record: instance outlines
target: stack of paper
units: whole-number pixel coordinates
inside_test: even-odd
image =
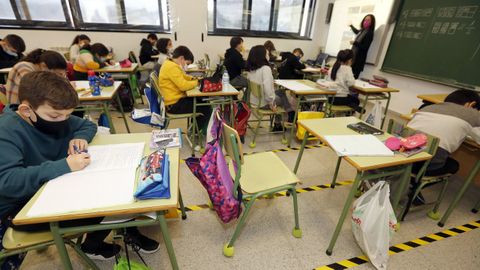
[[[294,80],[275,80],[275,83],[282,86],[287,89],[290,90],[296,91],[309,90],[313,90],[317,89],[313,87]]]
[[[391,150],[386,147],[379,139],[372,135],[334,135],[330,136],[325,136],[325,138],[330,147],[335,150],[338,156],[393,156],[394,154]]]
[[[83,170],[66,174],[49,181],[36,201],[27,214],[29,216],[42,216],[56,214],[61,214],[78,211],[127,204],[133,202],[133,198],[136,169],[142,159],[144,148],[144,143],[129,143],[125,144],[119,144],[99,146],[91,146],[87,149],[91,157],[91,163]]]
[[[364,81],[358,79],[356,80],[355,81],[354,85],[355,87],[366,88],[379,88],[381,87],[376,86]]]

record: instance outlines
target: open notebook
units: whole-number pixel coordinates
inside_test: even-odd
[[[43,216],[55,214],[62,214],[77,211],[127,204],[134,201],[133,197],[135,181],[136,169],[141,161],[144,150],[145,143],[127,143],[123,144],[119,144],[96,146],[91,146],[87,149],[91,157],[91,163],[83,170],[66,174],[51,180],[45,186],[43,191],[27,214],[29,216]]]
[[[372,135],[334,135],[330,136],[325,136],[326,141],[327,141],[331,148],[335,150],[338,156],[392,156],[395,154],[385,146],[379,139]]]

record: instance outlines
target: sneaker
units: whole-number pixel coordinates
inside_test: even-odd
[[[129,229],[127,232],[126,240],[128,244],[129,244],[134,248],[132,249],[136,249],[141,252],[146,254],[150,254],[155,252],[159,250],[159,244],[158,242],[143,235],[138,231],[139,230],[135,228],[133,229]]]
[[[121,248],[119,245],[102,242],[102,244],[98,247],[95,249],[86,248],[83,244],[81,248],[84,253],[91,259],[96,260],[100,260],[105,261],[114,259],[116,255],[120,252]]]

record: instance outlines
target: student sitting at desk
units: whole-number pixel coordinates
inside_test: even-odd
[[[193,89],[198,86],[198,81],[191,76],[186,74],[185,71],[186,67],[194,61],[194,57],[191,51],[186,46],[178,46],[173,52],[172,59],[167,59],[161,67],[159,75],[159,85],[160,91],[165,103],[166,109],[169,113],[176,114],[193,113],[193,98],[186,97],[186,91]],[[196,118],[199,128],[201,128],[205,135],[208,123],[212,110],[210,106],[199,106],[195,109],[202,114]]]
[[[67,63],[64,57],[57,52],[48,50],[36,49],[31,52],[24,57],[21,62],[18,63],[10,70],[6,86],[6,96],[9,104],[19,104],[18,93],[18,89],[22,78],[27,74],[31,72],[46,70],[52,71],[64,77],[66,76]]]
[[[0,39],[0,69],[12,67],[23,57],[23,53],[25,50],[25,44],[22,38],[18,36],[13,34],[9,34],[2,39]],[[0,75],[0,84],[5,84],[4,77]]]
[[[269,61],[272,62],[278,59],[279,58],[281,58],[278,52],[277,52],[275,47],[272,41],[271,40],[267,40],[264,44],[264,46],[268,52],[269,57]]]
[[[251,103],[257,105],[261,103],[263,108],[273,110],[271,111],[276,111],[276,106],[278,105],[284,109],[290,115],[294,113],[294,111],[286,95],[285,91],[281,90],[275,91],[274,85],[274,81],[271,69],[267,59],[268,53],[263,45],[258,45],[251,48],[247,61],[248,79],[253,82],[262,85],[263,93],[263,100],[259,101],[254,95],[250,96]],[[283,130],[280,122],[280,118],[276,116],[273,131],[279,131]]]
[[[295,48],[292,53],[288,52],[282,53],[282,59],[284,59],[278,70],[279,70],[279,79],[303,79],[303,75],[299,72],[307,67],[299,61],[304,55],[303,51],[299,48]]]
[[[408,126],[414,129],[419,130],[437,137],[440,139],[439,147],[435,155],[431,160],[426,172],[426,176],[436,176],[449,173],[453,174],[457,172],[459,168],[459,163],[454,159],[449,156],[457,150],[466,138],[467,135],[471,136],[476,142],[480,143],[480,97],[478,93],[472,90],[459,89],[448,95],[443,103],[435,104],[425,107],[415,113],[408,124]],[[413,168],[419,170],[419,164]]]
[[[107,61],[107,57],[109,53],[108,48],[104,45],[100,43],[96,43],[92,45],[86,45],[80,50],[80,54],[76,61],[74,65],[74,80],[87,80],[88,76],[87,74],[88,70],[93,70],[98,69],[104,67],[109,64]]]
[[[247,87],[247,82],[246,78],[241,75],[243,69],[245,69],[245,61],[243,58],[242,53],[244,52],[243,41],[242,37],[232,37],[230,41],[230,48],[226,50],[225,55],[224,64],[227,70],[229,77],[231,85],[239,87]]]
[[[341,105],[348,106],[358,112],[361,112],[362,108],[359,106],[360,102],[357,95],[349,89],[355,84],[355,79],[351,67],[354,55],[353,56],[353,51],[349,49],[345,49],[338,52],[337,59],[335,63],[330,71],[330,79],[335,82],[335,83],[328,89],[337,92],[332,102],[332,98],[329,98],[329,102],[335,105]]]
[[[155,59],[152,58],[152,55],[156,55],[159,53],[158,52],[154,47],[158,39],[158,38],[155,33],[152,33],[148,34],[147,39],[142,39],[140,44],[141,48],[139,58],[140,62],[145,68],[152,69],[154,64],[155,64]]]
[[[89,45],[91,40],[90,39],[87,35],[81,34],[75,37],[70,47],[69,55],[69,59],[71,63],[75,63],[80,54],[80,50],[86,45]]]
[[[159,57],[157,62],[161,65],[172,55],[173,51],[173,47],[172,40],[168,38],[161,38],[157,41],[156,46],[159,53]]]
[[[90,157],[87,151],[88,144],[96,134],[97,128],[92,122],[70,115],[79,102],[77,94],[67,79],[52,72],[44,71],[35,71],[24,76],[19,86],[19,105],[10,105],[0,119],[0,160],[0,215],[2,231],[9,227],[22,231],[49,231],[49,223],[29,225],[13,225],[12,219],[47,181],[70,172],[82,170],[90,164]],[[120,246],[103,242],[109,230],[88,233],[80,248],[92,259],[112,259],[120,250]],[[157,242],[140,234],[137,229],[126,229],[130,237],[144,252],[149,253],[156,251],[159,246]],[[88,225],[98,224],[103,218],[89,218],[60,222],[60,227]]]

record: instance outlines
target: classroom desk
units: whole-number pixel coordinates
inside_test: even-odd
[[[390,87],[386,88],[382,88],[374,86],[366,82],[356,80],[356,81],[353,87],[355,91],[366,97],[364,98],[362,108],[366,108],[368,100],[385,100],[387,101],[384,113],[382,119],[380,128],[383,128],[386,117],[388,110],[391,98],[391,93],[395,92],[399,92],[399,90]],[[359,117],[361,119],[364,113],[362,110]]]
[[[477,176],[480,170],[480,159],[477,154],[477,159],[467,176],[464,183],[459,191],[456,195],[454,199],[449,206],[447,210],[438,223],[438,226],[443,227],[449,217],[466,191]],[[448,94],[429,94],[427,95],[419,95],[416,97],[421,98],[424,103],[428,103],[435,104],[443,102]],[[480,151],[480,146],[472,140],[467,139],[463,144],[474,151]]]
[[[392,204],[393,209],[397,210],[399,202],[404,191],[408,186],[411,171],[412,163],[430,159],[431,155],[425,152],[422,152],[410,157],[406,157],[397,153],[392,157],[348,157],[350,156],[339,157],[331,187],[334,188],[341,160],[344,159],[358,171],[348,196],[326,252],[328,256],[331,255],[336,242],[356,192],[362,181],[376,179],[389,176],[397,175],[401,175],[400,186],[393,197]],[[359,135],[354,131],[346,127],[349,124],[361,121],[354,117],[339,117],[337,118],[311,119],[307,120],[300,120],[296,123],[306,129],[306,132],[295,164],[294,173],[298,170],[308,136],[310,134],[321,140],[324,144],[328,145],[325,136],[330,135]],[[392,135],[386,133],[377,137],[382,141]],[[403,165],[403,166],[392,169],[386,170],[388,168]]]
[[[0,69],[0,74],[3,74],[5,80],[5,84],[6,83],[8,79],[8,75],[10,71],[13,68],[11,67],[7,67],[9,68],[4,68]]]
[[[152,55],[151,58],[154,59],[158,59],[160,55],[161,54],[155,54],[157,55]]]
[[[170,159],[170,181],[171,195],[170,199],[157,199],[138,201],[123,205],[71,212],[62,214],[55,214],[35,217],[31,217],[27,215],[30,209],[42,192],[43,187],[35,194],[16,216],[13,221],[14,224],[19,225],[35,224],[49,222],[52,234],[62,262],[64,269],[73,269],[61,235],[72,233],[84,233],[93,231],[117,229],[140,226],[159,225],[162,233],[170,260],[173,269],[178,269],[178,266],[164,215],[168,209],[176,208],[179,200],[179,148],[170,148],[166,150]],[[66,228],[60,228],[57,222],[68,220],[87,218],[114,216],[149,213],[150,212],[156,212],[156,219],[150,219],[130,221],[122,223],[104,224]],[[97,135],[90,145],[102,145],[120,143],[146,142],[144,155],[151,153],[149,144],[151,133],[139,133],[135,134]],[[99,269],[91,260],[91,268]]]
[[[130,67],[128,67],[124,68],[117,65],[118,66],[106,66],[100,69],[95,70],[95,72],[113,73],[111,74],[113,75],[126,76],[128,80],[130,88],[132,91],[132,97],[135,103],[136,99],[134,93],[135,90],[136,95],[141,98],[140,92],[138,88],[137,80],[136,76],[136,72],[138,68],[138,63],[132,63]]]
[[[193,97],[193,114],[195,115],[197,111],[197,106],[207,106],[222,105],[220,106],[229,105],[230,107],[230,119],[233,126],[234,117],[233,110],[234,97],[238,95],[239,91],[234,88],[231,84],[227,84],[221,91],[215,92],[201,92],[198,86],[191,90],[187,91],[187,97]],[[193,117],[192,126],[192,133],[191,137],[192,145],[192,156],[194,156],[194,148],[196,144],[196,133],[198,126],[196,119],[196,117]],[[197,103],[200,97],[208,101],[204,103]]]
[[[77,90],[80,102],[85,108],[80,109],[83,111],[92,110],[103,110],[107,117],[110,127],[112,133],[116,133],[109,109],[110,104],[115,98],[119,106],[122,117],[126,128],[128,133],[130,133],[130,130],[128,124],[119,95],[117,92],[118,88],[121,86],[122,82],[118,81],[115,81],[113,86],[109,87],[101,87],[101,95],[97,96],[92,96],[88,89],[89,89],[89,81],[74,81],[76,89],[86,89],[87,91],[79,91]]]
[[[325,96],[331,95],[332,96],[336,94],[335,92],[327,90],[316,83],[308,80],[275,80],[275,84],[281,86],[287,90],[292,92],[296,99],[296,104],[293,123],[296,123],[301,103],[307,103],[320,101],[318,99],[312,100],[307,100],[307,97],[310,96],[320,95]],[[282,85],[282,81],[295,81],[302,84],[306,85],[306,89],[304,90],[291,89]],[[290,131],[290,135],[287,142],[287,146],[290,147],[294,134],[294,126],[293,124]],[[314,89],[308,89],[309,88],[316,88]]]

